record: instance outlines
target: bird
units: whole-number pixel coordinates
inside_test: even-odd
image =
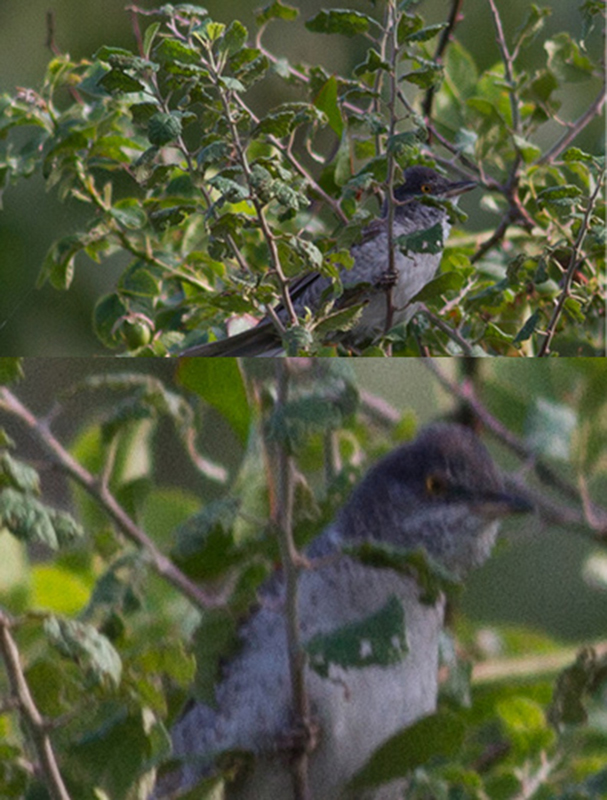
[[[404,170],[401,183],[393,190],[394,204],[393,240],[394,244],[394,273],[390,273],[388,250],[388,203],[384,203],[381,216],[364,229],[361,240],[350,249],[354,265],[349,269],[342,267],[339,273],[344,292],[335,299],[335,310],[362,302],[362,313],[350,330],[332,332],[327,338],[353,348],[376,340],[394,326],[410,320],[419,306],[410,302],[434,276],[440,263],[444,246],[450,231],[449,217],[444,208],[422,202],[424,197],[454,200],[477,185],[473,180],[450,181],[431,168],[417,165]],[[270,317],[266,316],[253,328],[219,341],[190,347],[180,352],[180,356],[272,356],[284,353],[280,334]],[[315,313],[333,291],[332,279],[313,271],[298,278],[288,287],[295,313],[301,318],[309,310]],[[285,308],[280,304],[275,310],[280,321],[286,326],[289,321]],[[416,244],[404,238],[422,231],[428,233]]]
[[[357,558],[350,548],[367,544],[398,548],[398,552],[423,551],[459,581],[489,557],[502,516],[533,509],[525,495],[504,489],[503,476],[478,436],[470,428],[451,422],[436,422],[422,429],[414,440],[396,448],[373,466],[353,490],[332,523],[312,541],[305,554],[312,566],[298,574],[299,633],[304,648],[320,638],[370,618],[395,598],[404,610],[406,648],[392,664],[382,666],[372,662],[351,667],[333,663],[322,673],[306,664],[305,686],[318,731],[317,744],[308,757],[312,800],[358,799],[360,795],[341,792],[379,746],[397,732],[435,711],[437,705],[439,644],[445,608],[444,593],[428,601],[415,575],[371,565]],[[240,650],[225,663],[212,706],[196,701],[175,724],[172,733],[173,756],[181,766],[160,778],[153,800],[180,796],[203,777],[216,774],[216,759],[236,750],[253,753],[254,763],[226,787],[226,800],[294,800],[287,758],[280,743],[289,740],[292,700],[284,611],[285,583],[279,570],[259,592],[259,607],[243,622],[239,632]],[[365,798],[388,800],[402,798],[402,788],[388,784]]]

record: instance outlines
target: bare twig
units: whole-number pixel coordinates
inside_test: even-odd
[[[452,0],[451,8],[447,25],[443,30],[440,36],[434,56],[434,61],[440,62],[455,28],[457,23],[461,17],[461,8],[463,4],[463,0]],[[430,120],[434,95],[436,88],[433,84],[427,91],[422,104],[422,112],[427,122]]]
[[[540,164],[551,163],[577,136],[593,119],[601,113],[606,99],[606,86],[604,82],[600,91],[595,100],[583,114],[576,120],[569,125],[567,130],[563,135],[545,154],[540,157],[536,163]]]
[[[156,572],[175,587],[197,607],[204,609],[223,603],[225,598],[208,595],[191,581],[158,549],[154,543],[123,509],[104,482],[85,469],[61,444],[47,427],[5,387],[0,387],[0,408],[22,421],[39,444],[60,468],[64,472],[85,489],[99,504],[127,538],[141,548]]]
[[[588,231],[589,223],[595,204],[601,192],[604,179],[604,173],[602,173],[597,180],[596,186],[589,198],[586,210],[583,217],[581,225],[571,251],[569,262],[563,282],[563,287],[558,299],[538,352],[538,357],[545,357],[549,355],[551,343],[556,332],[558,322],[564,310],[565,303],[571,293],[571,289],[574,276],[580,265],[578,258],[585,237]]]
[[[285,620],[295,728],[304,738],[303,746],[294,748],[291,764],[291,770],[295,800],[311,800],[308,773],[308,751],[310,724],[309,700],[305,683],[305,654],[300,641],[297,595],[298,572],[302,562],[294,544],[292,526],[294,481],[293,462],[284,445],[272,444],[271,450],[275,460],[277,488],[272,516],[278,534],[285,585]],[[276,362],[277,395],[276,408],[278,409],[287,402],[289,389],[289,363],[285,359]]]
[[[423,363],[430,370],[449,393],[466,404],[479,419],[487,431],[516,454],[523,462],[534,470],[540,481],[556,490],[564,497],[584,507],[584,503],[579,488],[556,473],[524,442],[509,430],[496,418],[490,413],[476,396],[470,383],[465,381],[459,384],[449,379],[439,367],[434,359],[425,359]],[[580,526],[585,530],[591,530],[593,540],[604,542],[607,525],[607,511],[595,505],[586,504],[586,508],[591,508],[593,517],[589,517],[588,513],[559,504],[544,496],[533,492],[526,487],[520,487],[532,498],[547,521],[557,524],[568,524]]]
[[[0,609],[0,652],[3,658],[12,692],[23,720],[29,732],[39,763],[40,777],[54,800],[70,800],[70,796],[64,784],[52,746],[45,722],[35,703],[26,680],[20,661],[19,652],[11,631],[11,622],[8,616]]]

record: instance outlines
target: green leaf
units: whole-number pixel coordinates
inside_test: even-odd
[[[367,15],[355,11],[349,10],[334,9],[329,11],[325,10],[320,11],[317,15],[305,23],[307,29],[313,32],[331,34],[337,33],[350,37],[363,33],[366,33],[371,25],[375,24],[375,20]]]
[[[428,283],[412,298],[411,302],[426,302],[440,297],[447,292],[452,291],[459,291],[465,282],[465,277],[454,270],[448,272],[442,273]]]
[[[405,549],[388,545],[384,543],[368,541],[351,545],[342,546],[343,552],[364,564],[377,569],[391,569],[401,574],[413,576],[423,591],[420,597],[423,603],[434,604],[442,591],[452,591],[462,584],[457,577],[429,555],[423,547],[412,549]]]
[[[340,107],[337,100],[337,80],[335,76],[331,76],[321,88],[314,100],[315,106],[325,113],[330,126],[340,139],[343,133],[344,125]]]
[[[182,385],[200,396],[226,419],[242,443],[246,442],[250,432],[252,413],[243,376],[237,361],[233,359],[204,359],[193,358],[181,360],[179,366],[179,379]]]
[[[517,344],[527,340],[534,334],[539,325],[541,319],[541,315],[539,311],[535,311],[531,315],[525,322],[521,329],[518,332],[513,340],[512,344]]]
[[[542,706],[538,703],[526,697],[520,696],[514,696],[497,704],[496,710],[510,740],[519,754],[529,756],[539,753],[553,743],[555,736],[554,732],[548,726]]]
[[[225,31],[219,46],[220,51],[226,52],[231,56],[237,53],[245,44],[248,37],[248,32],[245,26],[237,20],[233,20]]]
[[[194,634],[193,643],[193,649],[196,659],[196,673],[194,687],[195,696],[198,701],[214,706],[216,699],[215,692],[216,686],[221,676],[221,661],[235,654],[238,650],[240,642],[235,618],[228,608],[216,608],[205,611],[199,624]]]
[[[264,7],[256,13],[256,23],[260,26],[265,24],[272,19],[282,19],[288,21],[296,20],[300,12],[297,8],[281,2],[281,0],[276,0],[269,5]]]
[[[513,136],[513,140],[518,150],[527,164],[531,163],[541,155],[541,148],[525,139],[525,138],[515,134]]]
[[[117,292],[103,296],[95,306],[93,317],[93,326],[96,334],[105,346],[112,348],[116,347],[122,344],[122,339],[120,335],[118,323],[121,318],[127,315],[129,310]]]
[[[540,8],[533,2],[527,12],[527,16],[521,27],[515,32],[514,41],[517,46],[528,46],[533,42],[537,35],[544,26],[545,19],[552,14],[552,9],[548,7]]]
[[[59,614],[74,615],[81,611],[85,606],[89,597],[89,588],[74,572],[54,564],[34,566],[31,573],[32,587],[31,604],[35,608]]]
[[[119,655],[107,638],[98,632],[93,626],[72,620],[66,620],[53,616],[46,620],[44,624],[44,629],[49,640],[63,655],[79,664],[84,670],[87,678],[95,685],[110,685],[117,686],[120,682],[122,670],[122,663]]]
[[[158,112],[150,118],[148,125],[148,138],[151,144],[158,147],[167,144],[177,138],[182,133],[182,124],[180,115],[171,113]]]
[[[350,623],[328,634],[317,634],[305,644],[305,649],[308,654],[310,667],[324,678],[329,677],[331,665],[347,669],[359,669],[374,665],[389,666],[400,662],[408,652],[404,613],[401,602],[393,595],[382,608],[362,621]]]
[[[441,253],[443,248],[443,228],[441,223],[437,223],[431,227],[409,234],[403,234],[395,238],[395,243],[399,250],[405,255],[412,253],[419,253],[433,255]]]
[[[20,461],[16,460],[9,453],[3,452],[0,455],[0,489],[8,486],[26,493],[38,493],[40,488],[39,476],[36,470]]]
[[[425,765],[437,758],[443,759],[456,757],[462,747],[465,731],[465,724],[453,712],[439,712],[420,720],[410,727],[390,738],[375,751],[367,763],[354,777],[348,786],[354,790],[376,786],[394,779],[404,777],[417,767]]]
[[[55,550],[60,546],[47,508],[36,499],[11,488],[0,491],[0,526],[5,528],[18,538],[28,543],[41,543]]]
[[[442,80],[443,74],[443,68],[440,64],[435,66],[428,66],[406,73],[399,77],[399,81],[404,80],[426,89],[437,85]]]
[[[176,39],[162,39],[154,52],[154,58],[163,63],[180,62],[184,64],[197,65],[201,63],[201,54],[198,49],[191,47]]]
[[[558,34],[544,43],[544,47],[548,54],[548,67],[560,80],[568,82],[577,82],[589,79],[593,73],[593,65],[591,60],[580,52],[579,46],[571,37],[569,33],[564,32]]]
[[[22,379],[24,375],[22,365],[23,359],[16,357],[0,357],[0,386],[14,383]]]
[[[242,560],[242,554],[236,545],[233,530],[239,508],[239,501],[231,497],[210,502],[206,506],[183,523],[179,525],[175,533],[176,542],[171,554],[174,561],[188,576],[195,580],[205,580],[217,578]]]
[[[103,77],[98,80],[98,85],[102,86],[107,92],[112,93],[116,92],[127,93],[139,92],[145,89],[144,85],[139,81],[119,69],[110,69]]]
[[[557,679],[552,702],[548,712],[548,717],[551,723],[559,728],[565,725],[578,725],[583,724],[587,721],[588,715],[585,704],[591,694],[607,678],[607,659],[604,655],[600,658],[593,648],[583,648],[577,655],[575,662],[561,672]],[[533,710],[536,716],[535,723],[539,727],[537,710]],[[512,714],[506,719],[511,720]]]
[[[68,235],[57,241],[50,248],[45,258],[37,280],[37,288],[41,288],[48,279],[54,289],[65,290],[69,289],[73,279],[76,255],[82,250],[86,243],[86,236],[82,235]]]
[[[446,27],[448,23],[439,23],[424,27],[417,31],[407,36],[405,40],[409,41],[424,42],[433,38],[442,30]]]

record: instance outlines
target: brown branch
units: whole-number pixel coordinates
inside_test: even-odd
[[[590,217],[596,202],[601,192],[605,174],[601,174],[597,181],[596,187],[590,197],[576,238],[572,248],[569,263],[567,267],[562,290],[555,307],[538,352],[538,357],[545,357],[549,355],[551,343],[555,334],[559,320],[564,310],[565,303],[571,293],[571,288],[574,276],[581,263],[578,258],[584,239],[588,231]]]
[[[8,388],[0,387],[0,408],[22,421],[37,442],[59,467],[65,473],[86,490],[89,495],[100,505],[125,536],[142,550],[156,572],[177,589],[197,607],[204,609],[223,603],[224,598],[211,596],[202,590],[174,565],[170,559],[161,552],[147,535],[122,508],[105,483],[84,468],[60,443],[45,424],[41,421],[12,394]]]
[[[36,705],[29,688],[21,665],[19,652],[11,631],[11,619],[0,609],[0,651],[5,664],[11,691],[26,727],[29,732],[39,763],[40,777],[53,800],[70,800],[70,796],[64,784],[52,746],[45,722]]]
[[[285,620],[295,731],[303,736],[303,745],[293,749],[290,766],[295,800],[311,800],[308,772],[308,760],[311,726],[309,700],[305,683],[306,658],[300,639],[297,593],[298,575],[302,560],[295,546],[293,534],[294,471],[292,458],[283,443],[272,443],[269,449],[275,463],[277,484],[272,512],[272,519],[278,534],[282,568],[285,582]],[[277,360],[275,370],[277,385],[276,411],[280,410],[287,403],[289,388],[289,361]]]
[[[442,31],[434,56],[434,61],[439,62],[444,53],[455,28],[461,17],[461,9],[463,4],[463,0],[452,0],[452,4],[447,26]],[[434,95],[436,88],[433,84],[427,91],[422,104],[422,113],[427,123],[430,120]]]
[[[579,488],[559,475],[525,443],[508,429],[496,418],[491,414],[477,397],[470,383],[465,381],[460,384],[448,378],[432,359],[425,359],[423,363],[434,375],[449,393],[467,405],[489,433],[515,453],[524,463],[533,469],[539,480],[557,491],[564,497],[585,508],[593,510],[591,518],[586,511],[579,511],[555,502],[519,484],[519,488],[525,491],[536,504],[545,520],[551,523],[579,526],[585,530],[591,529],[593,540],[604,543],[607,526],[607,511],[595,504],[584,503]],[[510,479],[516,484],[516,479]]]
[[[606,97],[606,86],[604,82],[600,91],[593,103],[590,106],[579,118],[570,125],[569,129],[543,156],[538,159],[537,164],[551,163],[577,136],[594,118],[600,114],[605,103]]]

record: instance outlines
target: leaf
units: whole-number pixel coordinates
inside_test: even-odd
[[[149,119],[147,132],[150,143],[154,146],[162,146],[176,139],[182,133],[182,126],[181,117],[176,114],[158,112]]]
[[[424,27],[406,37],[406,41],[424,42],[433,38],[442,30],[447,27],[447,23],[439,23]]]
[[[120,296],[117,292],[103,296],[95,306],[93,314],[93,325],[95,333],[105,346],[113,349],[123,343],[118,330],[117,324],[120,318],[128,315],[128,308]]]
[[[245,26],[237,20],[233,20],[225,31],[219,46],[220,51],[225,52],[232,56],[242,49],[246,42],[248,37],[248,32]]]
[[[98,85],[102,87],[109,93],[130,93],[143,91],[145,88],[142,83],[119,69],[110,69],[103,77],[98,80]]]
[[[119,655],[107,638],[98,632],[93,626],[72,620],[67,620],[52,616],[45,621],[44,629],[49,640],[63,655],[79,664],[84,669],[86,677],[96,685],[111,685],[116,686],[120,683],[122,668],[122,663]]]
[[[349,785],[353,790],[377,786],[388,781],[404,777],[415,768],[426,764],[436,758],[453,758],[458,754],[462,746],[465,732],[465,725],[456,714],[449,712],[439,712],[420,720],[410,727],[390,738],[375,751],[365,766],[354,776]]]
[[[513,340],[512,344],[517,344],[527,340],[534,334],[539,325],[541,319],[541,315],[539,311],[535,311],[531,315],[525,322],[521,329],[518,332]]]
[[[215,688],[221,676],[221,661],[235,654],[238,650],[239,641],[236,622],[233,614],[227,608],[216,608],[205,611],[200,622],[194,634],[193,645],[193,651],[195,656],[196,670],[194,689],[197,700],[211,706],[215,704]]]
[[[441,253],[443,248],[443,227],[441,223],[437,223],[429,228],[420,230],[413,233],[400,235],[395,238],[395,244],[403,254],[407,255],[410,253],[420,253],[433,255]]]
[[[309,657],[309,665],[322,677],[329,678],[331,665],[346,669],[359,669],[374,665],[387,666],[399,663],[408,652],[403,606],[395,596],[391,596],[385,605],[378,611],[361,621],[348,624],[328,634],[317,634],[308,641],[304,647]]]
[[[34,608],[53,612],[59,614],[73,615],[81,611],[86,605],[89,595],[89,587],[73,572],[57,565],[35,565],[32,570],[32,588],[31,603]]]
[[[177,61],[186,64],[196,65],[200,64],[201,58],[201,53],[195,48],[189,46],[178,40],[170,38],[161,40],[159,44],[154,51],[154,57],[163,64]]]
[[[317,94],[314,100],[315,106],[325,113],[330,126],[340,139],[343,133],[344,125],[340,107],[337,100],[337,80],[335,76],[331,76],[325,83]]]
[[[265,24],[273,19],[282,19],[286,21],[293,21],[299,16],[299,9],[281,2],[281,0],[276,0],[269,5],[266,6],[256,13],[256,23],[260,26]]]
[[[306,21],[305,25],[308,30],[319,33],[332,34],[336,33],[351,37],[362,33],[366,33],[371,25],[375,24],[375,21],[367,15],[351,10],[345,10],[336,9],[328,11],[323,10],[310,20]]]
[[[243,376],[237,361],[233,359],[211,359],[187,358],[180,361],[178,374],[181,384],[201,397],[227,420],[241,442],[245,443],[249,435],[252,417],[252,413]]]
[[[22,365],[23,359],[16,357],[0,357],[0,386],[14,383],[22,379],[24,375]]]
[[[28,493],[38,493],[40,488],[39,476],[37,471],[22,462],[15,459],[8,453],[4,452],[0,454],[0,487],[10,486],[23,492]]]
[[[0,492],[0,526],[5,528],[18,538],[28,543],[42,543],[54,550],[58,549],[59,543],[47,509],[44,505],[34,498],[8,487]]]
[[[440,297],[447,292],[452,291],[458,291],[464,285],[465,277],[454,270],[442,273],[428,283],[414,296],[410,302],[425,302]]]
[[[427,604],[434,604],[442,591],[451,591],[461,585],[461,581],[438,561],[432,558],[423,547],[412,549],[406,549],[375,541],[366,541],[360,543],[344,545],[341,549],[345,554],[357,559],[362,563],[377,569],[392,569],[401,574],[413,576],[423,591],[420,597],[421,601]]]

